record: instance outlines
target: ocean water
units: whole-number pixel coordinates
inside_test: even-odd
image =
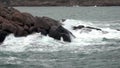
[[[120,7],[116,7],[112,6],[114,7],[14,7],[17,9],[21,11],[22,12],[28,12],[34,15],[35,16],[47,16],[57,20],[66,19],[66,21],[62,22],[63,26],[64,27],[72,32],[76,37],[77,38],[72,38],[72,42],[70,43],[62,41],[62,37],[60,41],[59,41],[47,36],[44,36],[39,33],[37,33],[30,35],[26,37],[22,37],[18,38],[11,34],[5,39],[4,43],[0,45],[0,68],[120,68],[120,31],[117,31],[117,29],[120,29],[120,14]],[[94,27],[102,29],[102,31],[93,30],[89,31],[87,29],[75,30],[72,29],[73,26],[79,26],[77,25],[81,25]]]

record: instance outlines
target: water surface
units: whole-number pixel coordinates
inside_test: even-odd
[[[120,29],[120,19],[120,11],[120,7],[14,7],[16,8],[22,12],[28,12],[34,15],[35,16],[47,16],[57,20],[66,19],[68,19],[64,22],[62,22],[64,27],[72,32],[76,37],[77,38],[73,38],[71,43],[55,40],[54,39],[47,36],[43,36],[39,33],[33,34],[26,37],[17,38],[12,35],[10,35],[6,38],[4,43],[0,46],[0,68],[120,68],[120,32],[115,29]],[[87,32],[84,30],[75,30],[77,31],[72,30],[72,26],[76,26],[78,25],[82,25],[96,27],[108,32],[107,34],[103,34],[103,32],[95,30],[90,31],[92,32]]]

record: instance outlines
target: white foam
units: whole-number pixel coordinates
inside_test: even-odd
[[[63,23],[65,28],[66,28],[72,32],[77,38],[88,38],[86,40],[89,38],[91,41],[93,37],[93,40],[95,38],[99,39],[100,38],[120,38],[119,36],[120,32],[114,29],[110,29],[109,27],[105,28],[101,28],[103,31],[92,30],[91,32],[84,32],[87,31],[82,29],[80,30],[72,30],[72,27],[75,26],[82,25],[87,26],[98,27],[96,26],[91,22],[82,21],[76,20],[71,20],[69,19],[64,22]]]
[[[14,37],[14,35],[12,35],[12,34],[7,37],[4,42],[0,47],[0,50],[3,51],[21,52],[26,51],[35,51],[46,52],[61,51],[68,50],[66,51],[77,52],[86,52],[86,53],[90,52],[94,50],[96,51],[96,50],[100,51],[100,49],[96,48],[92,49],[94,48],[89,48],[89,46],[98,45],[102,44],[100,45],[109,44],[113,42],[109,42],[103,41],[104,38],[111,39],[120,39],[120,32],[113,29],[108,28],[110,27],[104,28],[102,28],[103,31],[107,31],[109,33],[104,33],[100,31],[94,30],[93,30],[90,32],[85,32],[81,30],[72,30],[72,26],[82,25],[89,26],[95,26],[92,22],[76,20],[69,19],[62,23],[65,25],[63,25],[66,29],[70,30],[73,34],[74,36],[75,34],[76,38],[72,38],[72,42],[71,43],[65,42],[61,40],[62,41],[55,40],[52,38],[48,36],[44,36],[39,33],[37,33],[24,37]]]

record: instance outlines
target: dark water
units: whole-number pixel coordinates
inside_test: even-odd
[[[41,36],[38,34],[31,35],[27,37],[17,38],[16,38],[12,35],[8,36],[4,43],[0,46],[0,68],[120,68],[120,36],[119,38],[120,32],[115,30],[118,29],[119,29],[120,25],[119,22],[120,22],[119,18],[120,20],[120,7],[15,7],[18,9],[23,12],[29,12],[36,16],[46,16],[51,17],[58,20],[63,19],[63,18],[69,20],[64,23],[74,23],[74,24],[71,25],[76,25],[75,23],[77,23],[94,26],[96,27],[103,28],[103,29],[108,31],[109,33],[104,35],[104,34],[99,33],[98,31],[94,31],[90,33],[86,34],[83,33],[83,34],[78,35],[76,30],[76,33],[72,32],[78,37],[72,41],[74,42],[70,43],[59,41],[57,41],[48,37]],[[69,26],[65,28],[71,27],[70,26],[69,24],[68,24],[65,25]]]

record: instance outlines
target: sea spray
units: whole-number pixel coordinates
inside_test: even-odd
[[[42,33],[37,33],[29,35],[25,37],[14,37],[14,35],[12,35],[12,34],[7,37],[4,42],[0,47],[1,51],[11,51],[15,52],[32,51],[49,52],[65,50],[72,51],[76,50],[81,51],[81,50],[84,51],[84,50],[83,50],[85,47],[91,45],[89,46],[96,45],[102,45],[109,44],[114,42],[116,41],[108,42],[110,41],[107,41],[113,39],[120,39],[119,34],[120,36],[120,32],[116,30],[108,28],[102,28],[103,31],[107,31],[109,33],[103,34],[101,31],[93,30],[90,32],[81,32],[81,30],[74,30],[73,31],[72,26],[83,25],[88,26],[92,26],[92,24],[95,28],[95,25],[91,22],[89,22],[78,20],[67,19],[65,22],[63,22],[64,25],[63,26],[67,29],[71,31],[76,38],[72,38],[72,42],[70,43],[62,41],[56,40],[48,36],[44,36],[40,34]],[[87,53],[89,51],[85,50]],[[105,42],[105,39],[108,39],[108,40],[106,40]]]

